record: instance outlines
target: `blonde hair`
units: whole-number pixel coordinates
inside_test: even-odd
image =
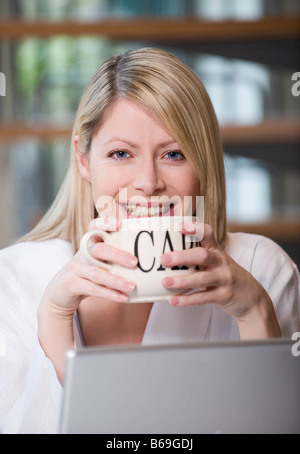
[[[219,243],[223,243],[226,235],[225,181],[222,145],[217,119],[209,97],[202,83],[196,74],[178,58],[162,50],[151,48],[143,48],[139,50],[129,51],[122,55],[115,55],[106,60],[97,70],[87,85],[81,99],[77,112],[72,135],[69,170],[61,188],[53,204],[37,226],[28,234],[23,237],[21,241],[59,238],[71,241],[75,252],[78,250],[81,237],[87,231],[89,223],[97,214],[93,203],[91,185],[81,177],[73,149],[74,136],[79,136],[79,153],[88,153],[93,138],[101,127],[108,109],[116,99],[125,98],[134,102],[158,121],[177,142],[199,178],[199,195],[205,196],[205,222],[211,225]]]

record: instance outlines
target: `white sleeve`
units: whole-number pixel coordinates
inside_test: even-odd
[[[257,244],[253,260],[251,273],[258,280],[268,293],[274,305],[277,317],[284,337],[291,338],[292,334],[300,331],[300,279],[297,267],[281,247],[271,240],[264,237],[261,237]]]
[[[20,248],[11,247],[0,252],[0,433],[54,433],[57,429],[62,389],[56,375],[53,365],[45,356],[36,336],[36,320],[22,299],[23,289],[19,288],[18,268]],[[31,286],[34,287],[34,283],[30,282]]]
[[[28,355],[23,355],[21,349],[16,353],[15,358],[4,357],[0,358],[1,424],[1,433],[6,434],[49,434],[56,433],[58,429],[62,392],[62,388],[58,380],[52,363],[46,357],[37,339],[36,343],[29,359]]]

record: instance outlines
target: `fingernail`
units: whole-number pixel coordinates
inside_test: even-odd
[[[174,279],[171,278],[171,277],[167,277],[163,279],[163,285],[166,287],[172,287],[174,284]]]
[[[185,222],[179,222],[178,227],[177,225],[178,231],[186,230],[185,231],[191,232],[195,232],[196,228],[196,225],[194,223],[187,221],[183,221]]]
[[[176,306],[180,304],[180,299],[177,297],[171,297],[170,300],[170,304],[174,306]]]
[[[196,225],[192,223],[188,222],[184,224],[185,230],[189,232],[195,232],[196,228]]]
[[[117,296],[117,300],[121,302],[125,302],[128,301],[128,296],[121,293],[120,292]]]
[[[126,257],[124,260],[126,265],[132,266],[136,266],[138,262],[137,258],[135,257]]]
[[[172,256],[169,254],[165,254],[161,256],[160,260],[162,265],[168,265],[172,263]]]
[[[124,282],[123,285],[124,290],[128,292],[132,292],[135,288],[135,284],[133,283],[128,282]]]

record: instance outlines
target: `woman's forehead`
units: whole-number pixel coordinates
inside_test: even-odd
[[[176,141],[170,134],[161,124],[161,123],[135,103],[127,99],[119,99],[115,101],[106,114],[101,126],[98,131],[97,136],[101,137],[101,141],[105,144],[118,141],[122,141],[134,146],[142,140],[159,141],[162,146],[167,146],[171,144],[176,144]]]

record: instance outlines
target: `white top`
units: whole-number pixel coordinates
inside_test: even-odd
[[[0,433],[53,433],[57,431],[62,390],[51,361],[46,358],[37,338],[37,311],[44,289],[53,276],[73,257],[72,248],[69,242],[57,239],[40,242],[28,242],[15,245],[0,251]],[[297,268],[283,250],[271,240],[257,235],[236,233],[229,235],[226,251],[233,259],[250,272],[263,286],[271,297],[284,336],[290,338],[293,333],[300,330],[300,280]],[[142,345],[172,343],[239,340],[239,334],[235,320],[214,304],[182,308],[172,307],[166,303],[154,303],[142,341]],[[78,337],[76,328],[74,334]]]

